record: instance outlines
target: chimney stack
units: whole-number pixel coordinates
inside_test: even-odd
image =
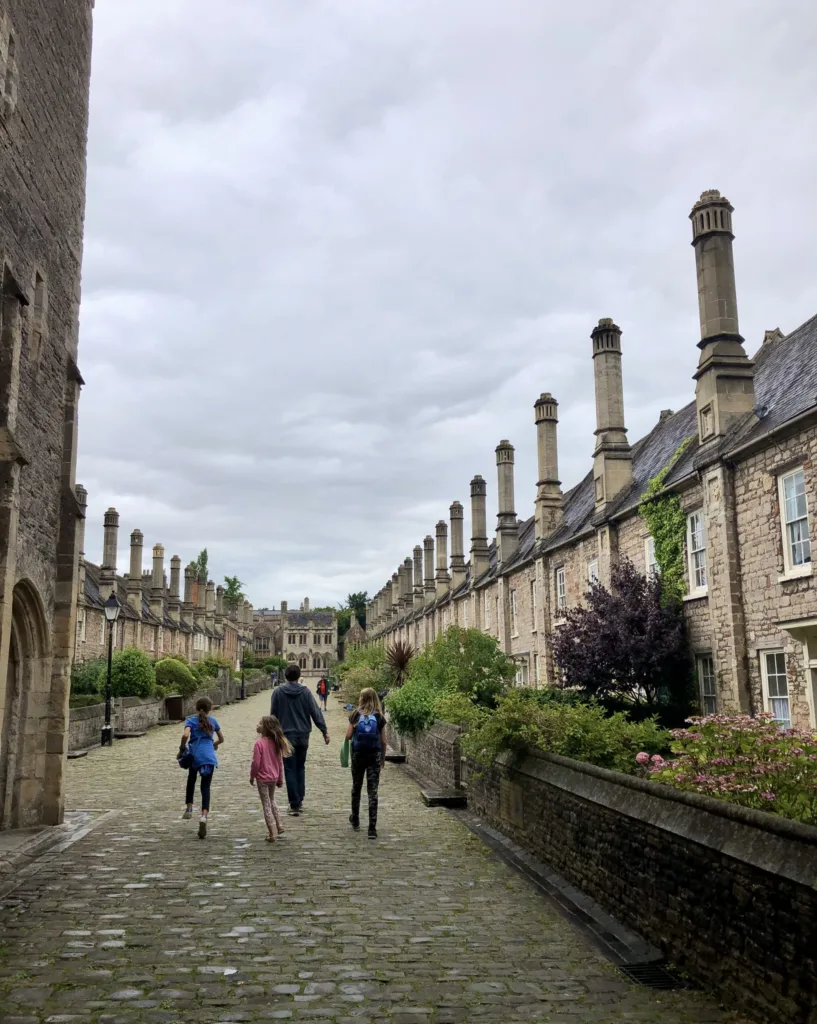
[[[542,393],[535,404],[535,421],[537,428],[538,479],[537,490],[535,524],[536,541],[541,541],[554,532],[564,522],[564,500],[558,473],[557,425],[558,421],[558,403],[550,393]]]
[[[597,415],[596,444],[594,452],[594,478],[596,511],[603,511],[604,507],[632,482],[632,453],[627,438],[624,415],[621,351],[621,329],[609,318],[602,318],[592,333],[594,376]]]
[[[136,528],[130,535],[130,566],[127,584],[127,601],[136,614],[141,618],[143,605],[142,577],[143,541],[143,533]]]
[[[384,631],[387,629],[391,620],[392,594],[391,596],[392,585],[391,581],[387,581],[383,589],[383,600],[382,623],[382,627]]]
[[[186,565],[184,572],[184,601],[182,607],[182,621],[192,628],[194,621],[194,592],[195,570],[193,563]]]
[[[195,626],[202,631],[206,629],[206,596],[207,580],[205,575],[199,575],[196,582],[196,605],[194,615]]]
[[[391,615],[390,617],[392,622],[399,618],[400,610],[401,582],[399,572],[395,572],[392,576],[391,601]]]
[[[489,567],[489,548],[487,539],[486,482],[481,475],[475,475],[471,482],[471,523],[472,527],[471,560],[471,579],[473,584]]]
[[[80,484],[76,484],[75,489],[75,497],[81,513],[77,526],[77,547],[81,558],[84,558],[85,552],[85,535],[86,517],[88,494],[86,488]]]
[[[160,543],[154,546],[152,554],[153,562],[152,585],[151,589],[150,606],[151,613],[162,620],[164,616],[164,548]]]
[[[398,619],[402,617],[406,609],[405,603],[406,593],[405,568],[403,564],[399,564],[397,570],[398,591],[397,598],[397,611]]]
[[[216,609],[215,607],[216,623],[217,628],[220,632],[223,628],[224,608],[224,588],[220,584],[216,589]]]
[[[434,601],[436,593],[434,571],[434,540],[429,534],[424,539],[424,586],[425,604],[428,605]]]
[[[732,242],[732,205],[716,189],[702,193],[689,215],[692,224],[696,263],[701,334],[699,364],[695,374],[698,427],[701,444],[723,438],[736,422],[755,410],[754,364],[747,356],[739,330]]]
[[[205,627],[210,633],[214,632],[215,626],[215,604],[216,602],[214,581],[210,580],[206,583],[205,602]]]
[[[466,567],[464,555],[464,510],[462,504],[458,501],[454,501],[450,507],[451,545],[451,587],[454,592],[466,578]]]
[[[181,561],[180,556],[176,555],[171,558],[170,564],[171,568],[170,577],[170,592],[168,604],[168,611],[169,617],[174,623],[179,623],[180,619],[181,604],[180,591]]]
[[[423,607],[424,602],[423,587],[423,551],[422,546],[418,545],[413,548],[414,561],[413,578],[414,583],[413,602],[414,609],[419,609]]]
[[[404,597],[406,613],[410,612],[413,607],[414,596],[413,575],[413,562],[411,557],[406,557],[403,564],[404,572],[405,593]]]
[[[104,516],[103,560],[100,569],[100,595],[104,602],[116,588],[117,549],[119,522],[119,515],[115,508],[109,508]]]
[[[450,590],[450,577],[448,571],[448,555],[447,551],[448,543],[448,524],[441,519],[436,525],[436,593],[439,598],[443,596]]]
[[[515,450],[508,440],[502,440],[495,450],[498,476],[498,515],[496,545],[498,566],[507,563],[516,553],[518,546],[518,525],[515,511],[514,480],[514,456]]]

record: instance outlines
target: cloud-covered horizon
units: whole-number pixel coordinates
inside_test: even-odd
[[[466,547],[470,530],[468,481],[477,472],[487,479],[489,518],[496,508],[495,445],[506,437],[516,446],[516,512],[532,515],[536,481],[533,403],[541,390],[560,400],[560,475],[567,490],[591,468],[594,418],[590,331],[601,316],[612,316],[622,328],[626,421],[633,442],[653,426],[662,408],[678,409],[691,399],[699,333],[689,210],[702,189],[717,187],[735,204],[735,255],[741,328],[753,353],[770,327],[788,332],[817,311],[814,102],[817,97],[817,10],[805,0],[750,6],[739,0],[552,5],[533,0],[410,1],[389,7],[366,0],[236,1],[228,14],[212,0],[121,0],[96,6],[83,290],[79,359],[86,385],[81,402],[78,478],[89,490],[86,553],[99,560],[103,511],[113,504],[121,514],[119,569],[127,570],[127,537],[134,527],[186,563],[206,545],[215,579],[238,573],[256,607],[309,597],[314,605],[336,602],[354,590],[376,591],[457,498],[466,506]]]

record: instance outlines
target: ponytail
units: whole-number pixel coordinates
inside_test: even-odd
[[[202,697],[196,703],[196,710],[198,713],[198,725],[201,731],[209,735],[213,734],[213,725],[209,718],[209,714],[213,707],[212,702],[208,697]]]

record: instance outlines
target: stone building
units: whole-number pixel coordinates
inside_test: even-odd
[[[137,529],[131,533],[129,573],[119,576],[117,570],[119,515],[113,507],[105,513],[102,560],[100,566],[87,561],[84,554],[84,529],[80,529],[79,580],[76,618],[75,657],[78,662],[107,656],[107,628],[103,606],[112,593],[116,593],[122,607],[114,632],[114,649],[137,647],[156,659],[171,653],[181,653],[191,662],[196,662],[208,655],[223,657],[237,665],[240,656],[242,636],[252,645],[253,607],[247,600],[237,608],[226,607],[223,588],[204,578],[197,578],[195,565],[190,563],[182,570],[180,556],[170,558],[170,576],[168,581],[163,545],[153,546],[151,568],[143,571],[143,533]],[[75,493],[84,513],[88,493],[78,484]]]
[[[261,658],[277,655],[284,657],[290,663],[299,665],[304,678],[319,678],[337,662],[338,644],[337,617],[333,612],[316,611],[310,610],[310,602],[307,597],[302,603],[298,612],[289,612],[287,600],[281,602],[280,610],[263,608],[254,613],[254,652],[256,657]]]
[[[0,301],[0,493],[0,824],[0,828],[60,823],[63,813],[63,770],[66,748],[70,668],[73,651],[77,556],[77,526],[82,514],[74,494],[78,404],[81,381],[77,358],[92,24],[92,0],[0,0],[0,257],[2,261],[2,297]]]
[[[400,566],[369,606],[369,638],[405,637],[420,647],[452,623],[490,631],[517,663],[519,684],[545,685],[554,681],[549,640],[568,607],[582,601],[591,579],[609,583],[612,564],[625,555],[646,573],[655,570],[654,547],[637,507],[650,480],[672,463],[663,487],[678,495],[687,518],[685,610],[695,657],[701,709],[773,713],[783,724],[817,725],[817,588],[812,574],[811,521],[817,513],[817,316],[787,335],[770,330],[751,359],[739,331],[733,256],[732,205],[716,191],[704,192],[690,214],[697,271],[700,326],[694,400],[679,412],[665,411],[649,434],[632,444],[628,441],[623,402],[621,329],[610,319],[601,319],[590,335],[597,410],[591,472],[567,493],[559,481],[557,447],[558,402],[543,392],[534,404],[539,476],[534,514],[523,521],[517,520],[514,489],[514,447],[503,439],[496,449],[499,511],[495,537],[489,545],[486,523],[486,481],[478,476],[471,481],[471,559],[465,562],[462,504],[454,501],[448,514]]]

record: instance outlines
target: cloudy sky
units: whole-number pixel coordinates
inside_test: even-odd
[[[579,0],[568,4],[539,0],[243,0],[218,0],[97,0],[80,359],[84,377],[78,478],[90,491],[86,553],[98,562],[103,510],[113,504],[121,513],[119,571],[126,570],[128,535],[136,527],[187,562],[206,544],[215,578],[237,572],[256,606],[288,601],[337,602],[351,590],[375,592],[457,498],[468,508],[469,479],[480,472],[489,482],[489,515],[496,511],[495,445],[508,437],[517,448],[516,509],[521,518],[532,514],[536,475],[533,401],[547,389],[560,401],[560,471],[566,489],[590,469],[594,423],[590,331],[601,315],[615,317],[623,332],[626,417],[632,441],[692,396],[699,333],[688,209],[703,189],[717,187],[733,201],[741,329],[752,352],[768,327],[788,332],[817,311],[817,131],[817,9],[812,0]]]

